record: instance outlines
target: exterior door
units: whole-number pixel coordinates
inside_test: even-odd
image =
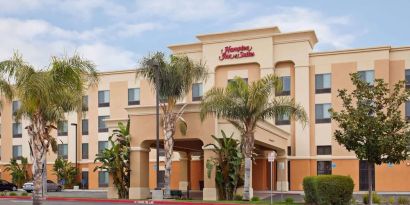
[[[159,181],[158,185],[159,183],[159,188],[164,188],[164,186],[165,180],[164,182],[165,174],[165,170],[160,170],[159,173]]]
[[[369,182],[368,179],[368,165],[367,161],[363,160],[362,159],[359,163],[359,190],[362,191],[368,191]],[[372,189],[375,190],[375,169],[374,164],[371,168],[372,180]]]
[[[88,189],[88,171],[82,171],[82,176],[81,181],[82,189]]]

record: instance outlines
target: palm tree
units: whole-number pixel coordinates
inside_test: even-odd
[[[222,138],[218,138],[212,134],[211,137],[218,143],[213,145],[213,143],[205,145],[205,147],[214,147],[213,152],[218,156],[215,158],[208,159],[207,164],[207,171],[208,179],[211,175],[211,172],[214,166],[216,167],[216,172],[215,181],[217,185],[220,199],[225,200],[233,200],[238,186],[243,182],[241,177],[241,173],[243,166],[243,156],[241,152],[239,147],[240,145],[239,141],[233,138],[233,132],[228,138],[225,133],[223,130],[221,130]]]
[[[33,177],[34,183],[33,204],[41,204],[42,188],[42,179],[45,171],[46,161],[46,155],[50,147],[54,153],[57,149],[57,141],[51,134],[52,130],[56,129],[56,125],[59,121],[64,119],[64,113],[74,111],[81,112],[82,106],[82,97],[89,86],[97,83],[97,73],[93,63],[84,59],[77,55],[70,57],[52,57],[50,65],[42,69],[36,69],[31,65],[25,62],[19,54],[15,53],[11,59],[0,62],[0,90],[4,95],[6,100],[10,101],[15,97],[21,101],[21,108],[16,112],[16,118],[27,118],[31,123],[26,127],[29,137],[30,154],[33,161]]]
[[[18,164],[17,160],[16,159],[12,159],[10,160],[10,164],[6,165],[6,167],[4,171],[11,172],[12,180],[12,182],[16,184],[20,189],[24,183],[28,180],[29,180],[28,169],[28,162],[27,158],[23,157],[21,159],[21,164]]]
[[[105,170],[112,176],[113,182],[117,190],[118,195],[120,199],[128,199],[129,195],[130,179],[130,138],[129,131],[130,125],[129,120],[125,126],[121,121],[118,125],[119,130],[114,130],[113,134],[108,139],[111,144],[110,148],[105,149],[102,153],[96,156],[94,162],[99,162],[103,164],[94,168],[94,171],[99,170]]]
[[[227,88],[213,88],[206,93],[202,102],[200,116],[203,121],[209,112],[215,112],[218,118],[223,118],[230,122],[233,126],[241,132],[241,145],[242,151],[245,157],[245,170],[251,170],[251,161],[254,149],[254,134],[258,122],[263,120],[270,119],[280,116],[287,115],[304,123],[307,122],[307,117],[303,108],[299,105],[295,103],[293,99],[286,97],[272,97],[273,92],[281,89],[281,80],[276,76],[271,74],[257,81],[253,82],[249,85],[245,81],[238,77],[228,83]],[[243,199],[250,200],[249,189],[250,183],[250,173],[245,171],[245,181]]]
[[[179,122],[179,127],[184,135],[186,131],[186,123],[182,117],[186,103],[177,111],[173,110],[177,107],[177,101],[183,98],[190,90],[193,83],[204,80],[207,74],[205,66],[203,64],[194,62],[186,56],[177,56],[171,55],[169,61],[166,60],[164,54],[160,52],[158,52],[153,55],[143,58],[141,62],[141,68],[137,70],[136,77],[142,77],[148,80],[152,87],[156,88],[155,84],[156,80],[156,68],[153,66],[153,62],[157,62],[159,66],[158,68],[159,76],[159,93],[160,99],[163,99],[160,105],[162,112],[162,122],[164,137],[165,165],[165,177],[164,181],[165,191],[165,197],[170,197],[170,182],[174,139],[173,139],[176,129],[177,122]]]
[[[62,158],[63,157],[58,157],[55,161],[54,165],[53,166],[53,170],[57,176],[58,181],[64,180],[64,185],[63,183],[64,188],[72,188],[77,174],[77,170],[75,166],[72,166],[72,163],[67,160]]]

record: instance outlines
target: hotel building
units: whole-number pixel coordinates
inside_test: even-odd
[[[202,95],[212,87],[225,87],[229,80],[237,76],[251,83],[269,74],[275,74],[281,77],[284,86],[282,92],[275,94],[282,97],[290,97],[305,108],[310,122],[305,126],[284,116],[258,123],[255,135],[256,155],[252,170],[252,191],[270,190],[270,179],[276,191],[302,190],[302,181],[305,176],[327,174],[350,175],[355,183],[355,191],[367,190],[367,166],[365,161],[360,161],[350,152],[336,142],[332,135],[337,128],[336,123],[331,120],[327,110],[332,107],[337,110],[341,110],[341,101],[337,97],[338,89],[354,89],[348,73],[359,72],[363,79],[372,83],[376,77],[383,79],[391,85],[400,80],[410,79],[410,51],[410,47],[395,47],[385,46],[323,52],[312,51],[318,40],[314,31],[306,31],[283,33],[276,27],[198,35],[196,43],[182,44],[169,46],[173,54],[189,56],[192,60],[205,62],[208,70],[208,79],[204,82],[198,82],[192,85],[192,90],[180,103],[188,103],[184,116],[188,123],[187,135],[176,132],[171,184],[172,189],[180,189],[203,190],[204,199],[216,199],[216,191],[213,172],[208,178],[206,167],[206,160],[214,156],[213,151],[203,145],[213,142],[210,135],[220,135],[220,130],[240,136],[238,132],[227,122],[210,115],[203,123],[199,118],[199,109]],[[122,71],[101,72],[98,86],[90,88],[84,98],[88,111],[80,115],[73,113],[67,114],[66,120],[59,123],[59,130],[54,133],[59,142],[58,153],[48,155],[49,179],[55,178],[51,171],[52,165],[58,154],[72,162],[78,161],[80,172],[79,177],[88,189],[109,188],[109,197],[115,197],[114,188],[109,182],[107,173],[102,171],[94,171],[94,156],[108,145],[107,140],[118,122],[125,122],[129,117],[131,124],[131,167],[132,171],[130,193],[131,198],[147,198],[151,189],[156,187],[155,160],[155,96],[152,88],[145,79],[135,79],[135,69]],[[10,180],[11,176],[3,170],[10,158],[29,157],[28,136],[24,128],[28,121],[14,121],[13,112],[20,105],[17,100],[4,104],[1,117],[1,178]],[[380,165],[373,168],[376,191],[397,192],[410,192],[410,183],[406,183],[406,178],[410,173],[410,161],[405,161],[398,165]],[[277,152],[278,157],[274,164],[273,177],[271,177],[267,155],[273,150]],[[403,117],[410,117],[410,108],[402,105]],[[160,176],[164,173],[164,166],[160,163]],[[77,134],[75,126],[70,123],[78,123]]]

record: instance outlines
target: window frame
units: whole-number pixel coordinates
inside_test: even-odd
[[[12,158],[16,160],[21,160],[22,156],[22,145],[12,145]],[[17,154],[21,154],[19,156],[15,156],[15,148],[19,148],[18,147],[20,148],[20,153]],[[17,151],[18,153],[18,150]]]
[[[57,129],[57,136],[68,136],[68,122],[67,120],[62,120],[58,122]],[[60,129],[61,124],[59,123],[63,123],[67,125],[65,126],[67,129],[67,130],[63,130],[62,133]]]
[[[331,119],[330,115],[329,118],[318,118],[317,111],[319,106],[329,105],[329,110],[331,107],[331,103],[321,103],[319,104],[315,104],[315,122],[316,124],[331,123]],[[325,112],[328,112],[328,110],[322,110],[323,114]],[[322,109],[324,109],[323,106]]]
[[[140,105],[140,97],[141,92],[140,88],[128,88],[128,105]],[[133,90],[139,90],[139,94],[138,98],[139,100],[130,100],[130,91]]]
[[[322,161],[317,161],[317,173],[318,177],[320,175],[331,175],[332,173],[332,161],[330,160],[320,160]],[[323,163],[325,164],[323,165],[324,169],[319,169],[322,168],[318,165],[322,163]],[[328,163],[328,166],[325,165]],[[328,168],[328,169],[325,168],[329,167]]]
[[[13,122],[12,125],[12,135],[13,137],[11,138],[22,138],[22,123],[20,122]],[[16,129],[21,131],[19,132],[21,133],[15,133],[14,130],[15,132],[14,126],[17,125],[20,124],[20,129]]]
[[[316,74],[315,77],[315,92],[316,94],[331,93],[331,73],[324,73],[322,74]],[[318,79],[321,75],[322,79],[322,87],[324,83],[323,82],[324,76],[329,76],[330,78],[330,84],[328,88],[327,87],[322,88],[318,88]]]
[[[81,129],[82,136],[83,135],[89,135],[89,120],[87,119],[82,119],[81,126],[82,124]],[[84,125],[85,120],[87,123],[86,122],[87,126],[87,130],[84,130],[85,126]]]
[[[108,187],[109,179],[108,173],[109,172],[105,171],[100,170],[98,173],[98,186],[101,187]],[[108,177],[104,176],[104,179],[107,179],[107,182],[105,183],[100,183],[101,181],[100,182],[101,176],[102,174],[106,174],[107,176]]]
[[[88,95],[86,95],[82,97],[82,111],[88,111],[89,107],[88,102],[89,104],[88,99]]]
[[[361,80],[365,80],[363,81],[370,84],[369,85],[373,86],[375,81],[375,70],[371,70],[371,69],[369,70],[362,70],[358,71],[359,77]],[[372,82],[369,82],[366,80],[367,76],[365,76],[369,73],[373,73],[373,78]],[[364,76],[362,75],[363,73],[364,75]]]
[[[281,76],[279,77],[282,83],[282,91],[277,92],[276,91],[275,96],[290,96],[291,94],[292,87],[291,83],[292,85],[292,80],[291,76]],[[283,90],[284,88],[285,81],[284,83],[284,81],[285,79],[289,79],[289,90]]]
[[[57,151],[57,155],[58,157],[62,157],[62,159],[67,160],[68,158],[68,144],[58,144],[57,147],[58,145],[57,149],[58,147]],[[65,152],[66,149],[67,152],[66,153],[60,153],[60,149],[61,151],[60,147],[62,147],[63,152]]]
[[[98,155],[102,154],[103,151],[108,148],[109,144],[108,145],[108,141],[107,141],[101,140],[103,141],[98,141]],[[101,146],[102,144],[103,142],[105,145],[104,149],[103,150]]]
[[[82,143],[81,151],[82,149],[81,154],[82,158],[80,159],[89,159],[89,143]],[[86,153],[85,151],[84,147],[85,148],[86,146]]]
[[[330,145],[318,145],[316,149],[317,153],[317,155],[332,155],[332,146]]]
[[[99,118],[109,119],[109,115],[104,115],[102,116],[98,116],[98,132],[100,133],[104,133],[109,131],[109,128],[108,128],[103,120],[104,119],[101,119]],[[101,128],[100,123],[104,123],[104,127],[102,127]]]
[[[192,89],[191,87],[192,93],[192,99],[193,103],[195,101],[202,101],[203,95],[203,83],[195,83],[193,84],[192,85]],[[198,96],[194,96],[194,86],[196,86],[196,85],[200,86],[198,87],[199,91],[198,92]]]
[[[110,90],[102,90],[98,91],[98,107],[109,107],[110,105]],[[100,102],[100,98],[101,100],[100,96],[102,92],[104,96],[102,99],[105,99],[105,94],[106,93],[108,93],[108,102]]]
[[[275,125],[290,125],[291,123],[290,117],[287,118],[289,119],[280,119],[278,115],[276,118],[275,116]]]

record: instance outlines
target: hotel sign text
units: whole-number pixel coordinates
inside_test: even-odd
[[[223,49],[221,49],[221,53],[219,57],[219,60],[222,61],[228,59],[236,59],[255,56],[255,52],[252,51],[252,46],[246,46],[242,45],[242,46],[233,47],[231,46],[227,46]]]

